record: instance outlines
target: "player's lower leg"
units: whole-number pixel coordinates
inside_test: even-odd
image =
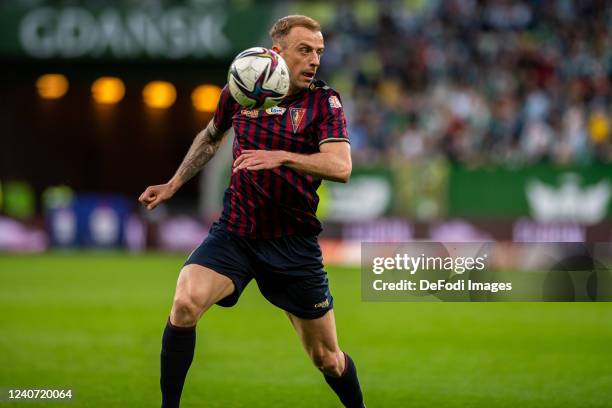
[[[164,331],[162,340],[160,385],[162,393],[162,408],[169,408],[179,407],[181,395],[186,376],[194,356],[196,334],[195,329],[196,324],[204,312],[212,305],[230,294],[234,291],[234,284],[229,278],[197,264],[191,264],[183,267],[178,280],[170,317]]]
[[[160,386],[162,394],[162,408],[172,408],[179,407],[181,395],[186,376],[194,356],[196,335],[195,326],[187,327],[179,327],[172,325],[169,319],[164,330],[162,338]]]
[[[325,367],[320,368],[324,375],[325,380],[337,395],[344,406],[348,408],[365,408],[361,389],[357,375],[357,371],[354,363],[348,354],[341,352],[344,360],[343,370],[325,369]]]

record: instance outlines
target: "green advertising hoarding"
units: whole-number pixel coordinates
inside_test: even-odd
[[[377,167],[355,166],[352,172],[350,182],[345,184],[335,182],[323,181],[317,192],[320,198],[317,214],[321,220],[352,222],[350,221],[365,221],[375,219],[392,214],[393,204],[395,200],[394,177],[391,168],[382,166]]]
[[[263,3],[230,1],[209,1],[198,3],[170,3],[164,6],[160,3],[132,2],[60,2],[40,1],[33,7],[27,2],[3,2],[0,6],[0,58],[51,59],[167,59],[171,60],[208,58],[219,59],[229,59],[245,48],[268,45],[267,31],[275,16],[275,5],[272,1]]]
[[[590,225],[612,216],[612,166],[599,163],[582,166],[557,166],[546,164],[539,164],[514,168],[510,167],[481,167],[472,169],[458,165],[453,165],[450,172],[448,187],[448,216],[493,218],[497,217],[512,218],[523,216],[530,216],[540,222],[567,221]]]

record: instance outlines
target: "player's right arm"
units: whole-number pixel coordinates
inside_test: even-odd
[[[188,152],[173,177],[167,183],[158,185],[150,186],[143,192],[139,198],[140,203],[150,210],[154,209],[157,205],[173,196],[179,188],[201,170],[204,166],[215,154],[219,148],[225,132],[218,130],[212,119],[206,127],[196,135]]]
[[[208,161],[212,158],[219,148],[224,135],[232,126],[232,117],[238,108],[237,104],[231,95],[227,86],[222,91],[219,100],[213,119],[208,124],[201,132],[197,134],[187,154],[173,177],[167,183],[148,187],[139,197],[139,201],[150,210],[154,208],[162,202],[172,197],[180,187],[201,170]]]

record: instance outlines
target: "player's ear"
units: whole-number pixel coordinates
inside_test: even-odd
[[[279,44],[273,44],[272,48],[271,49],[277,53],[279,53],[280,54],[282,50]]]

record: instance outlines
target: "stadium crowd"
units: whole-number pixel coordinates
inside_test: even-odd
[[[543,0],[521,1],[499,0],[441,0],[437,1],[386,1],[378,3],[374,28],[360,21],[351,2],[339,5],[333,23],[326,25],[326,51],[322,67],[323,75],[342,93],[349,122],[355,160],[415,159],[443,155],[452,160],[467,163],[530,163],[544,161],[567,163],[612,162],[612,2],[601,0]]]

